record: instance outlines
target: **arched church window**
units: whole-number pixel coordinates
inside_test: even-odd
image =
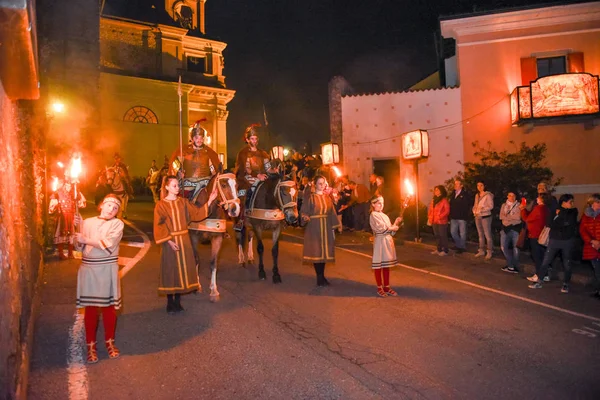
[[[134,106],[127,111],[122,119],[126,122],[131,122],[146,123],[157,124],[158,120],[156,115],[153,111],[146,107],[142,106]]]

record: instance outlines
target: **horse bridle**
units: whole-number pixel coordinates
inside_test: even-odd
[[[220,196],[223,204],[227,206],[227,209],[233,202],[239,206],[240,199],[237,196],[237,192],[235,187],[231,187],[231,180],[235,181],[235,175],[231,173],[224,174],[217,174],[216,179],[216,183],[218,190]],[[227,179],[233,195],[235,197],[232,199],[228,199],[219,182],[222,179]]]
[[[292,201],[289,202],[284,204],[282,199],[281,197],[281,193],[280,188],[283,187],[287,187],[292,188],[296,186],[296,183],[293,181],[286,181],[281,180],[275,187],[275,192],[274,194],[278,201],[283,212],[286,208],[291,208],[297,205],[297,201],[293,201],[294,196],[292,194]]]

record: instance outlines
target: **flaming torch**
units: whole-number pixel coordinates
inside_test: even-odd
[[[81,158],[81,153],[75,153],[72,159],[70,172],[70,176],[73,184],[73,188],[75,205],[75,216],[79,215],[78,209],[77,188],[78,178],[80,174],[82,169]],[[76,229],[73,229],[73,232],[76,232]]]
[[[338,178],[342,176],[342,172],[340,170],[337,166],[332,166],[332,168],[336,175],[336,178]]]
[[[58,189],[59,183],[59,181],[58,177],[54,176],[53,179],[53,181],[51,187],[53,193],[56,193]]]
[[[414,189],[409,179],[407,177],[404,182],[405,186],[407,190],[407,194],[403,202],[402,209],[401,207],[400,217],[402,217],[406,208],[407,208],[409,203],[411,199],[414,195]]]

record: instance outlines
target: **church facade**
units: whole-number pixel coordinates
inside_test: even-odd
[[[227,105],[234,97],[235,91],[226,88],[223,72],[225,43],[211,39],[206,35],[204,5],[206,0],[166,0],[162,2],[147,2],[135,1],[127,7],[117,2],[106,1],[101,11],[99,35],[100,40],[99,113],[102,133],[99,148],[108,164],[115,152],[119,152],[128,166],[132,176],[144,176],[153,158],[160,165],[165,155],[169,157],[179,146],[180,117],[179,94],[181,95],[181,119],[183,144],[187,144],[189,127],[197,120],[204,119],[203,125],[209,133],[208,144],[218,153],[227,155],[226,124],[228,114]]]

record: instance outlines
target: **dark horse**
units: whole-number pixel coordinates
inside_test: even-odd
[[[298,224],[298,213],[296,203],[296,185],[294,181],[283,179],[280,174],[272,174],[264,181],[259,183],[255,189],[248,208],[246,225],[241,232],[236,232],[236,240],[239,248],[241,248],[243,236],[247,227],[251,227],[257,241],[257,251],[259,255],[259,278],[263,281],[266,277],[263,261],[264,247],[262,239],[262,233],[268,230],[272,231],[273,246],[271,251],[273,259],[273,283],[281,283],[281,278],[278,267],[278,243],[284,221],[291,225]],[[249,252],[253,243],[249,242]]]
[[[203,206],[208,201],[209,195],[215,188],[218,192],[217,201],[213,203],[209,209],[209,214],[208,218],[200,222],[193,222],[188,226],[196,260],[199,267],[198,244],[202,241],[211,241],[211,253],[210,266],[211,272],[210,295],[210,301],[214,302],[218,300],[220,295],[218,291],[216,279],[218,261],[218,257],[226,230],[226,221],[225,210],[231,218],[238,217],[240,210],[239,199],[237,198],[235,174],[216,174],[209,181],[206,187],[200,191],[195,202],[196,205]]]

